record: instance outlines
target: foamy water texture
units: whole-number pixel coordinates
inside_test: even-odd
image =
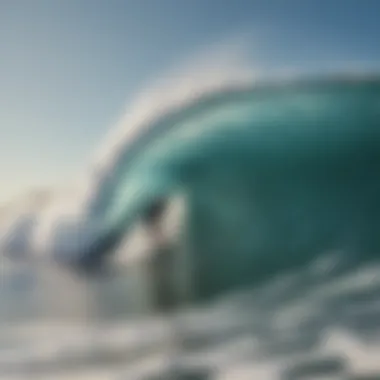
[[[56,196],[47,203],[27,203],[4,219],[1,228],[1,253],[17,263],[3,268],[2,313],[6,326],[1,333],[0,378],[27,378],[156,379],[316,379],[362,379],[372,371],[379,379],[379,369],[373,358],[378,357],[379,278],[380,166],[380,79],[376,76],[340,76],[265,80],[259,78],[239,50],[201,61],[187,70],[170,76],[134,101],[120,125],[96,155],[74,194]],[[164,317],[159,313],[170,304],[172,310]],[[24,275],[11,273],[23,265]],[[133,253],[141,262],[129,263]]]
[[[121,315],[109,301],[110,293],[97,294],[96,309],[90,309],[89,298],[81,300],[87,303],[87,312],[91,311],[92,318],[72,319],[31,317],[30,310],[18,310],[19,316],[18,323],[6,321],[0,330],[1,342],[0,375],[2,379],[123,379],[127,380],[164,379],[261,379],[265,380],[290,379],[377,379],[380,375],[378,360],[380,351],[379,266],[363,267],[341,277],[326,269],[333,263],[326,260],[296,273],[281,277],[263,287],[231,293],[201,307],[195,307],[164,318],[152,315],[137,319],[126,310]],[[115,284],[121,287],[126,285],[120,278]],[[20,290],[12,293],[20,301]],[[97,293],[89,288],[87,297]],[[40,290],[46,287],[47,282],[42,282]],[[108,316],[100,315],[108,310]],[[8,305],[8,313],[13,309]],[[50,292],[56,295],[56,289]]]

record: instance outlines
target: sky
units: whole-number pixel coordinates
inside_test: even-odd
[[[380,63],[380,1],[376,0],[32,0],[0,0],[0,204],[34,188],[65,186],[79,174],[87,158],[123,113],[126,105],[138,91],[180,61],[200,49],[205,49],[231,37],[242,35],[249,37],[252,59],[258,67],[278,69],[289,67],[315,72],[349,66],[377,70]]]

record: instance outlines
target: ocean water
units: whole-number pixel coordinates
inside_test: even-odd
[[[259,288],[250,288],[224,295],[212,301],[165,315],[155,313],[136,299],[145,298],[138,277],[121,275],[106,281],[72,285],[69,278],[43,277],[43,272],[35,273],[35,280],[19,271],[3,281],[1,289],[0,368],[0,379],[123,379],[127,380],[164,379],[274,379],[380,379],[380,266],[362,267],[341,275],[330,269],[336,266],[335,256],[314,264],[302,271],[278,278]]]
[[[9,264],[2,260],[0,295],[0,379],[285,379],[379,379],[380,275],[380,207],[378,170],[380,165],[380,82],[378,77],[355,78],[351,77],[255,84],[242,75],[226,80],[219,78],[209,86],[192,89],[187,85],[187,95],[182,97],[177,94],[162,105],[160,99],[151,99],[152,110],[130,113],[114,143],[107,142],[105,154],[92,165],[83,190],[74,198],[72,215],[67,214],[67,206],[59,197],[44,207],[25,208],[1,226],[1,253],[16,261]],[[179,221],[178,233],[163,234],[165,212],[152,220],[149,216],[157,201],[163,200],[165,205],[178,196],[185,201],[185,215]],[[148,259],[157,258],[155,266],[143,259],[126,265],[117,264],[114,272],[110,261],[119,253],[129,254],[150,240]],[[122,245],[136,225],[143,226],[139,244]],[[166,247],[176,247],[168,263],[160,253],[163,242]],[[175,306],[169,310],[158,307],[169,298]],[[161,98],[166,92],[161,89],[157,93]]]

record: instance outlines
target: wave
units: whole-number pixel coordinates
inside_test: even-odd
[[[89,176],[84,178],[82,191],[72,201],[72,213],[57,200],[52,207],[16,217],[17,221],[6,228],[2,241],[2,250],[6,252],[43,254],[75,266],[98,267],[110,252],[114,252],[130,228],[149,219],[150,212],[157,202],[165,201],[179,195],[185,200],[187,210],[185,236],[180,242],[180,250],[191,251],[192,261],[198,280],[194,292],[208,296],[236,285],[252,284],[285,270],[295,270],[315,259],[328,250],[345,250],[345,263],[377,259],[380,246],[378,231],[380,212],[378,167],[380,163],[380,132],[379,128],[380,80],[376,77],[330,77],[301,80],[274,80],[260,84],[255,82],[255,71],[245,64],[235,66],[219,64],[215,70],[201,69],[197,75],[181,74],[185,84],[160,85],[134,103],[119,127],[96,156]],[[189,269],[174,268],[175,272]]]

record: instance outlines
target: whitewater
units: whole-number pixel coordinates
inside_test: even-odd
[[[120,124],[96,153],[76,192],[64,197],[57,196],[45,204],[21,204],[2,220],[1,231],[3,321],[0,372],[3,378],[27,378],[32,373],[39,378],[113,378],[117,379],[186,378],[178,373],[173,377],[173,360],[183,373],[200,370],[210,375],[198,374],[198,379],[259,379],[348,378],[371,371],[377,375],[379,302],[378,265],[380,202],[378,195],[380,154],[380,79],[371,75],[328,75],[304,78],[283,76],[276,79],[259,78],[246,59],[230,55],[217,57],[212,64],[202,62],[185,71],[170,75],[132,102]],[[180,288],[175,296],[176,310],[163,318],[156,300],[165,296],[157,279],[169,278],[171,287]],[[112,266],[122,270],[104,278],[98,269]],[[163,207],[152,223],[149,215],[158,201]],[[137,265],[128,260],[134,254],[140,259]],[[72,323],[73,315],[79,314],[81,322]],[[159,228],[161,241],[151,234]]]

